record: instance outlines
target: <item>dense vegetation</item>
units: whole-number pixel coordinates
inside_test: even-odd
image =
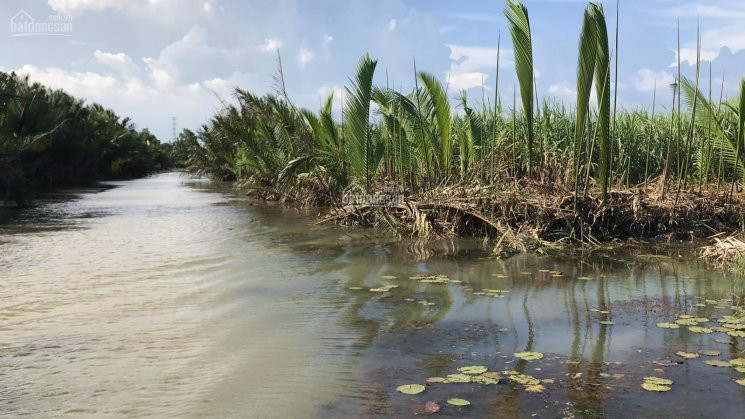
[[[138,131],[128,118],[121,118],[112,111],[96,104],[88,105],[60,90],[53,90],[15,74],[0,73],[0,204],[24,204],[28,202],[34,191],[44,188],[81,184],[101,179],[139,177],[169,166],[169,145],[163,145],[146,129]]]
[[[682,194],[707,192],[729,201],[744,172],[745,80],[741,84],[739,98],[722,102],[722,90],[712,85],[712,80],[701,80],[701,59],[697,61],[695,81],[679,76],[670,90],[673,111],[658,112],[662,98],[654,97],[651,111],[619,109],[611,81],[613,60],[603,6],[591,3],[587,7],[578,46],[577,101],[569,107],[547,98],[539,102],[534,90],[533,51],[528,10],[518,2],[507,0],[505,11],[513,42],[521,108],[516,91],[508,108],[500,101],[498,76],[493,100],[483,97],[475,107],[463,91],[455,98],[432,73],[417,71],[414,90],[405,92],[373,85],[377,62],[368,56],[362,58],[344,96],[340,120],[334,118],[334,98],[330,95],[318,113],[296,107],[285,92],[280,58],[276,93],[261,97],[236,87],[234,104],[227,105],[196,133],[185,131],[174,146],[190,171],[232,181],[264,197],[308,203],[338,204],[349,187],[372,194],[394,185],[410,196],[424,195],[441,201],[454,198],[453,189],[469,190],[454,197],[478,206],[506,190],[532,200],[536,191],[562,198],[568,195],[575,212],[593,196],[598,197],[591,208],[585,205],[585,226],[558,212],[567,234],[584,237],[583,228],[595,228],[598,212],[606,206],[609,191],[631,191],[655,203],[670,202],[666,208],[677,208]],[[652,225],[665,208],[650,212],[638,230],[648,234],[660,234],[676,223],[678,214],[668,210],[663,229]],[[632,221],[622,217],[606,223],[600,234],[638,220],[638,204],[625,199]],[[549,207],[566,206],[568,199],[523,210],[520,219],[537,218],[536,213]],[[711,208],[720,205],[713,200],[703,200],[694,206]],[[593,83],[598,105],[591,105]],[[536,226],[552,221],[548,217],[534,222]],[[499,205],[492,205],[492,213],[500,213]],[[730,214],[719,218],[733,223]]]

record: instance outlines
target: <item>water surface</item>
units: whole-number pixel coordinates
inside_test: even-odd
[[[0,416],[253,417],[321,417],[412,416],[421,413],[428,399],[444,404],[439,416],[524,416],[557,417],[586,416],[742,416],[745,412],[745,389],[732,382],[745,374],[704,364],[703,360],[740,357],[742,338],[657,328],[656,324],[687,314],[714,319],[730,313],[743,293],[742,281],[704,268],[683,246],[633,246],[567,255],[524,255],[501,261],[491,258],[487,246],[477,240],[429,243],[396,240],[364,229],[314,226],[317,211],[302,212],[254,202],[204,182],[172,173],[47,196],[35,208],[11,214],[0,227]],[[517,370],[541,379],[555,379],[543,393],[531,394],[512,382],[487,387],[471,384],[432,385],[422,395],[406,396],[394,391],[399,384],[422,383],[429,377],[447,375],[466,365],[483,365],[494,371]],[[652,375],[675,380],[670,393],[648,393],[640,388],[642,377]],[[721,355],[682,362],[675,352],[717,349]],[[444,275],[457,283],[431,285],[409,278],[421,274]],[[541,361],[517,361],[514,352],[539,351],[545,355]],[[473,405],[457,409],[443,403],[449,397],[466,397]],[[484,289],[506,290],[503,299],[481,294]],[[398,285],[384,294],[367,290],[384,285]]]

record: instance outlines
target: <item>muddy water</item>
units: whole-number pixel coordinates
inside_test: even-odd
[[[313,226],[314,215],[253,203],[204,183],[172,174],[44,197],[36,208],[6,215],[0,230],[0,416],[147,417],[306,417],[411,416],[421,413],[426,400],[443,404],[439,416],[565,417],[576,416],[738,416],[745,414],[745,389],[732,382],[745,374],[704,364],[705,360],[737,358],[745,342],[722,333],[700,334],[681,329],[661,329],[655,325],[687,314],[712,320],[706,327],[717,326],[715,319],[732,312],[743,290],[743,281],[704,269],[684,248],[647,246],[554,256],[527,255],[497,262],[478,241],[425,244],[377,236],[367,230]],[[507,379],[500,385],[436,384],[417,396],[398,394],[395,387],[449,374],[466,365],[483,365],[494,371],[516,370],[540,379],[553,379],[543,393],[531,393]],[[668,393],[649,393],[639,387],[644,376],[667,377],[675,382]],[[422,274],[446,275],[455,282],[447,284],[422,283],[409,277]],[[683,361],[675,351],[718,350],[722,354]],[[543,360],[516,361],[514,352],[543,352]],[[457,409],[444,403],[451,396],[469,399],[472,406]],[[366,290],[385,285],[399,285],[384,294]],[[502,298],[481,294],[486,289],[503,289]]]

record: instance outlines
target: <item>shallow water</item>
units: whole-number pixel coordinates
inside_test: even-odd
[[[255,203],[204,183],[173,173],[48,196],[33,209],[11,214],[0,227],[0,416],[255,417],[303,417],[412,416],[422,412],[425,401],[433,400],[444,405],[438,416],[609,416],[613,417],[706,416],[741,417],[745,412],[745,389],[732,382],[745,374],[704,364],[703,360],[738,358],[744,340],[721,333],[703,334],[657,328],[656,324],[686,314],[714,319],[728,313],[743,293],[743,281],[704,269],[685,248],[647,246],[559,256],[524,255],[498,262],[479,241],[424,243],[394,240],[363,229],[313,226],[316,215]],[[521,385],[435,384],[416,397],[395,392],[399,384],[424,383],[427,377],[447,375],[466,365],[482,365],[496,371],[515,369],[540,379],[555,379],[542,394],[527,393]],[[675,381],[668,393],[649,393],[639,387],[644,376],[666,377]],[[675,351],[695,351],[714,348],[723,354],[681,362]],[[422,273],[443,275],[463,283],[427,284],[409,278]],[[545,357],[537,361],[516,361],[513,352],[540,351]],[[444,404],[449,397],[467,398],[473,405],[461,409]],[[480,294],[483,289],[506,289],[503,299]],[[400,286],[383,294],[366,290],[388,284]]]

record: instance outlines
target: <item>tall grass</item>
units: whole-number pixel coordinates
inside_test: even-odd
[[[334,119],[332,97],[327,100],[318,112],[294,107],[283,90],[260,98],[236,88],[236,104],[228,104],[196,133],[184,133],[184,141],[177,146],[189,150],[188,164],[193,170],[219,177],[237,179],[252,187],[273,189],[288,197],[307,191],[318,196],[317,202],[332,202],[353,182],[372,192],[380,185],[393,183],[415,193],[445,186],[484,184],[502,188],[517,185],[522,181],[547,183],[558,191],[598,195],[605,203],[612,187],[637,188],[659,193],[662,200],[668,187],[675,187],[676,197],[690,185],[740,181],[745,170],[745,144],[742,125],[743,94],[732,102],[712,101],[711,86],[708,98],[699,90],[700,59],[694,83],[679,75],[672,91],[672,110],[667,114],[657,111],[659,99],[656,82],[651,114],[645,110],[625,110],[611,103],[611,58],[605,13],[601,5],[590,3],[586,9],[578,43],[577,98],[573,107],[546,98],[540,104],[535,95],[532,40],[527,8],[517,1],[508,0],[505,10],[515,51],[515,68],[519,86],[514,87],[511,107],[503,107],[496,78],[493,106],[487,105],[483,91],[480,106],[475,106],[464,91],[453,94],[432,75],[414,68],[414,88],[404,93],[388,85],[374,86],[375,61],[368,56],[363,57],[346,91],[339,122]],[[590,105],[593,85],[597,96],[597,106]],[[518,109],[517,94],[523,105]]]

